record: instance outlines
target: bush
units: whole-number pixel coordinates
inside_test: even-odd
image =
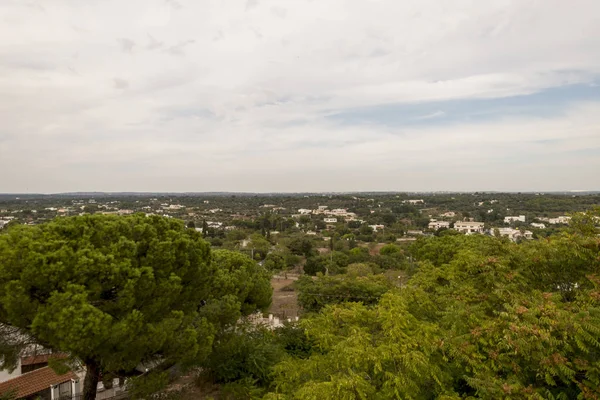
[[[215,341],[213,351],[202,366],[207,369],[211,378],[217,383],[230,383],[242,380],[245,384],[251,381],[265,388],[270,382],[270,376],[271,368],[284,356],[284,351],[277,341],[275,335],[266,328],[252,325],[244,325],[232,331],[227,332]]]

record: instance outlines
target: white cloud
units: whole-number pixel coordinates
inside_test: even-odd
[[[130,190],[244,190],[499,189],[559,189],[571,184],[588,187],[587,176],[578,163],[589,162],[588,169],[600,170],[598,161],[569,153],[600,147],[599,104],[574,104],[564,114],[546,118],[534,117],[447,126],[402,128],[340,125],[323,117],[347,109],[385,104],[506,97],[574,83],[594,83],[600,72],[600,3],[594,0],[500,1],[385,0],[259,1],[236,0],[195,2],[187,0],[87,1],[47,0],[40,9],[15,1],[0,2],[0,121],[0,170],[4,171],[1,191]],[[414,115],[414,119],[440,119],[442,111],[428,115]]]

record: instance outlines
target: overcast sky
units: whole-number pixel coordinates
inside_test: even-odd
[[[596,0],[201,0],[1,0],[0,5],[0,192],[129,191],[362,191],[507,190],[600,190],[600,1]]]

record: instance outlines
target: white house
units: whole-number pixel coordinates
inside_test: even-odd
[[[505,227],[500,227],[502,228],[498,228],[499,233],[501,236],[505,236],[509,238],[513,242],[522,237],[526,238],[527,239],[532,239],[534,234],[530,231],[526,231],[522,233],[522,232],[516,229]]]
[[[442,228],[449,228],[450,226],[450,222],[444,221],[438,221],[434,219],[432,219],[429,223],[428,228],[434,230],[438,230]]]
[[[504,223],[509,223],[517,221],[520,222],[524,222],[526,221],[526,217],[524,215],[520,215],[518,216],[508,216],[504,218]]]
[[[548,223],[549,222],[551,224],[568,224],[571,219],[571,217],[567,216],[560,216],[558,217],[549,219]]]
[[[328,218],[324,218],[324,222],[327,223],[337,223],[337,218],[330,217]]]
[[[458,221],[454,223],[454,229],[460,232],[469,234],[472,233],[483,233],[484,227],[484,222],[466,221]]]
[[[370,225],[368,226],[372,228],[374,232],[377,232],[378,230],[382,230],[384,229],[384,225]]]
[[[298,213],[302,215],[307,215],[312,213],[312,210],[308,209],[300,209],[299,208]]]
[[[0,372],[0,394],[5,394],[13,391],[14,399],[27,399],[40,398],[49,400],[78,398],[81,394],[83,380],[77,373],[70,371],[63,374],[58,374],[48,366],[48,362],[49,354],[38,354],[30,356],[22,356],[18,362],[17,369],[9,374],[4,371]]]
[[[547,226],[543,223],[531,223],[530,225],[535,228],[541,229],[545,229],[546,227]]]
[[[407,203],[415,205],[416,204],[424,204],[424,200],[420,199],[414,199],[412,200],[404,200],[403,203]]]
[[[347,210],[345,209],[332,209],[328,214],[340,216],[344,216],[348,214]]]
[[[443,217],[452,218],[456,216],[456,213],[452,211],[451,211],[444,213],[439,216]]]

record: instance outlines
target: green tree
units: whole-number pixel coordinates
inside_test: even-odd
[[[242,315],[248,315],[257,311],[264,311],[271,304],[272,296],[272,289],[270,283],[271,274],[247,255],[232,251],[219,249],[212,252],[213,261],[219,268],[215,271],[214,280],[214,286],[206,308],[212,305],[216,316],[222,316],[222,310],[227,308],[224,303],[230,302],[232,294],[235,294],[236,305],[233,309],[242,314],[223,322],[227,324],[234,322]]]
[[[520,399],[596,399],[600,389],[600,260],[600,249],[596,236],[566,235],[556,238],[557,242],[541,241],[537,244],[512,245],[498,238],[462,239],[440,237],[419,244],[415,249],[423,260],[418,271],[403,289],[388,291],[372,306],[350,303],[325,305],[319,314],[299,321],[317,350],[307,358],[290,358],[276,366],[273,398],[322,399],[406,398],[419,399],[501,398]],[[320,277],[313,281],[297,281],[309,293],[319,293],[314,299],[327,299],[333,277]],[[580,283],[569,289],[570,296],[565,297],[559,281]],[[302,298],[302,288],[299,297],[315,310],[324,305]],[[537,270],[535,275],[531,273],[532,266],[523,261],[531,258]],[[559,264],[570,274],[565,277],[557,269]],[[566,252],[554,264],[552,257]],[[441,257],[434,255],[435,249],[444,251]],[[452,253],[445,248],[454,244]]]
[[[215,342],[214,349],[202,365],[216,383],[229,383],[246,379],[250,379],[260,386],[267,387],[271,381],[271,368],[282,359],[285,353],[284,347],[279,342],[277,337],[266,327],[256,326],[247,323],[238,325],[233,329],[223,332]]]
[[[325,273],[327,266],[327,258],[320,256],[314,256],[312,257],[308,257],[303,268],[304,273],[308,275],[314,276],[318,273]]]
[[[315,312],[320,311],[326,304],[337,304],[345,302],[360,302],[367,305],[376,304],[383,294],[389,290],[392,286],[389,280],[381,275],[374,275],[370,273],[370,268],[364,264],[354,264],[352,272],[344,275],[328,276],[317,276],[316,278],[302,277],[295,283],[298,289],[298,302],[306,311]]]
[[[255,233],[250,236],[250,242],[249,246],[253,249],[254,254],[256,258],[261,260],[265,258],[272,244],[263,236]]]
[[[267,270],[272,271],[279,271],[285,269],[286,265],[284,256],[285,255],[273,252],[267,255],[264,261],[264,265]]]
[[[203,237],[207,237],[207,236],[209,233],[209,228],[208,224],[206,220],[203,220],[202,223],[202,231]]]
[[[380,255],[389,255],[401,252],[401,249],[397,246],[393,244],[387,244],[380,249]]]
[[[298,255],[302,255],[307,257],[311,255],[313,248],[313,243],[309,238],[304,235],[297,235],[291,238],[287,244],[288,249],[292,252],[292,254]]]
[[[211,262],[210,248],[197,231],[185,228],[183,221],[139,214],[126,217],[96,215],[62,218],[41,225],[15,227],[0,237],[0,324],[16,328],[20,334],[48,349],[64,352],[85,365],[87,371],[83,392],[84,400],[94,400],[99,374],[125,376],[141,364],[157,364],[156,372],[175,363],[185,366],[205,357],[209,353],[214,335],[221,323],[233,323],[238,315],[262,305],[271,298],[263,293],[268,290],[251,283],[256,276],[251,273],[234,278],[223,272],[222,261],[218,256]],[[219,309],[215,304],[228,306]]]

